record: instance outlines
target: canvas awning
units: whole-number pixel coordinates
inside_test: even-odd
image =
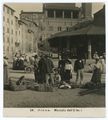
[[[81,35],[79,36],[84,35],[105,35],[105,28],[101,26],[96,26],[92,24],[93,25],[90,25],[86,27],[79,29],[69,31],[65,31],[58,33],[54,35],[50,38],[49,39],[49,40],[61,37],[68,37],[77,36]]]

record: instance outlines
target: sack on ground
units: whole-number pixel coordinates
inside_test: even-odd
[[[95,84],[92,82],[88,82],[84,84],[81,88],[88,89],[92,89],[96,88],[96,84]]]
[[[70,84],[69,84],[65,82],[64,82],[58,87],[61,89],[68,89],[69,88],[70,89],[71,88]]]

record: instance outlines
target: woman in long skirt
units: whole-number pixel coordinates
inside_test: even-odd
[[[92,77],[91,82],[95,83],[96,84],[100,83],[99,84],[101,83],[101,79],[102,69],[102,65],[99,60],[99,58],[96,58],[96,62],[95,63]]]
[[[72,75],[73,67],[71,63],[71,61],[67,60],[66,59],[65,68],[65,82],[70,83],[70,79],[72,79]]]

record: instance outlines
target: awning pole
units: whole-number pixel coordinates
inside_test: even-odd
[[[58,60],[59,58],[59,46],[58,48]]]
[[[67,40],[67,45],[66,47],[69,51],[70,47],[70,40]]]
[[[88,59],[89,59],[93,58],[91,56],[91,40],[89,38],[88,43]]]
[[[58,60],[59,58],[60,51],[61,45],[61,43],[59,39],[58,51]]]

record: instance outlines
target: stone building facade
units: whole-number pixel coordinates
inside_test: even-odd
[[[34,37],[33,36],[34,41],[33,39],[33,44],[32,51],[37,52],[38,52],[38,43],[40,40],[41,39],[43,26],[42,26],[44,18],[43,12],[27,12],[21,11],[20,18],[22,21],[26,23],[29,29],[28,29],[30,32],[30,34],[31,32]]]
[[[4,5],[3,8],[3,49],[4,55],[9,56],[7,57],[12,56],[12,54],[14,51],[15,47],[15,43],[14,38],[15,40],[15,34],[14,36],[15,32],[15,15],[14,17],[15,10],[14,10],[6,5]]]
[[[32,48],[34,47],[34,32],[29,30],[32,28],[25,22],[19,19],[15,14],[15,10],[14,10],[8,6],[4,4],[3,7],[3,51],[4,55],[5,55],[10,59],[8,60],[12,60],[12,59],[16,52],[19,52],[23,54],[23,53],[27,53],[32,51],[33,52]]]
[[[79,22],[80,14],[80,9],[76,7],[75,8],[75,4],[70,4],[64,3],[66,4],[61,3],[63,4],[57,3],[59,4],[54,3],[50,3],[48,4],[44,4],[43,7],[45,19],[44,20],[44,31],[42,35],[42,39],[46,39],[50,37],[52,36],[50,35],[52,35],[59,32],[66,30],[68,31],[70,29],[68,28],[74,25]]]
[[[66,30],[68,31],[70,27],[71,27],[80,22],[83,20],[91,19],[92,18],[91,7],[92,9],[91,3],[87,3],[85,4],[83,3],[81,8],[77,7],[76,7],[75,3],[44,3],[43,6],[43,11],[41,12],[27,12],[21,11],[20,18],[21,20],[26,21],[31,21],[31,25],[34,21],[35,24],[37,24],[37,28],[35,25],[35,35],[37,40],[34,42],[38,41],[39,42],[46,40],[54,34],[62,31]],[[83,14],[83,19],[82,17]]]
[[[20,15],[20,19],[23,20],[29,20],[33,21],[30,23],[35,22],[37,25],[37,30],[38,32],[36,33],[40,33],[37,37],[38,41],[41,40],[45,40],[51,36],[52,35],[58,32],[60,32],[64,30],[68,30],[69,28],[70,27],[74,25],[80,21],[80,16],[81,12],[80,8],[77,7],[76,8],[74,3],[69,4],[65,3],[64,4],[62,3],[57,3],[59,4],[53,3],[47,3],[43,4],[43,12],[26,12],[22,11]]]

